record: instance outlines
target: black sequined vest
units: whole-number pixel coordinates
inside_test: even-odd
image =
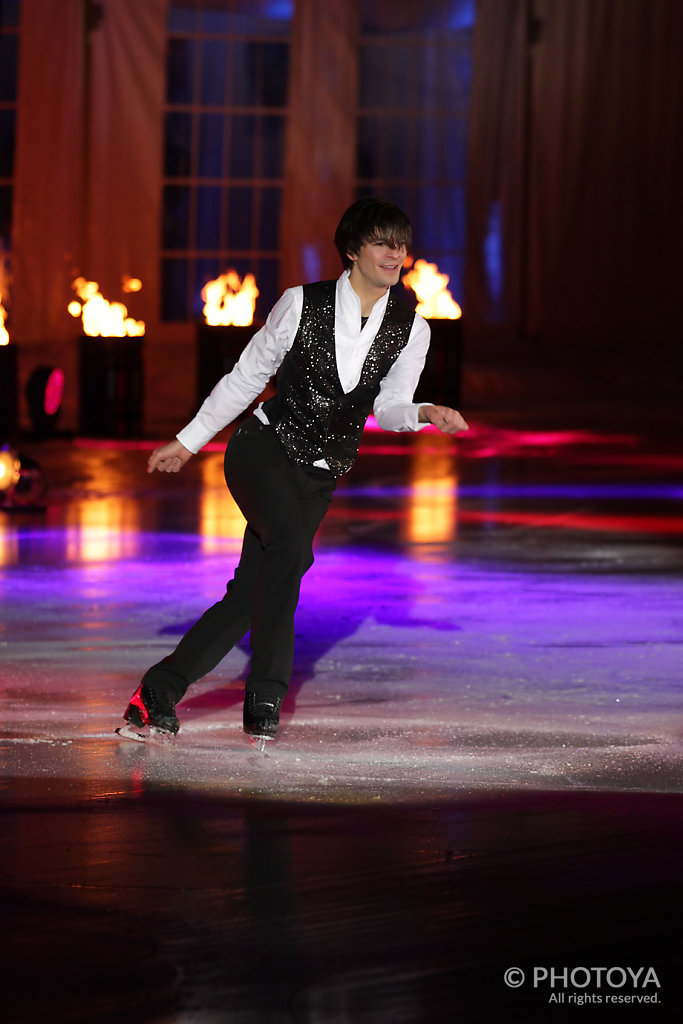
[[[336,280],[303,285],[303,308],[298,330],[291,349],[285,357],[278,372],[276,396],[264,404],[263,410],[284,446],[291,461],[297,464],[309,464],[324,459],[335,477],[347,472],[355,462],[364,425],[380,389],[381,382],[408,341],[415,313],[389,296],[382,323],[366,357],[358,383],[350,392],[344,392],[338,375],[335,348],[335,312]]]

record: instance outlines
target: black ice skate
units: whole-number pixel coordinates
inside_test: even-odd
[[[244,732],[255,740],[259,749],[263,752],[267,740],[274,739],[277,734],[279,725],[279,715],[282,703],[282,698],[277,696],[250,692],[246,692],[244,697],[243,720],[243,726]]]
[[[175,703],[169,695],[141,683],[132,697],[124,714],[125,725],[116,729],[117,733],[124,738],[143,741],[153,736],[173,737],[178,732],[179,722],[175,712]]]

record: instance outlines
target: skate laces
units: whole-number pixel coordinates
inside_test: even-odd
[[[171,718],[175,717],[175,703],[169,695],[152,687],[144,686],[144,696],[148,711],[150,711],[155,715],[159,715]]]
[[[249,710],[256,713],[260,713],[277,714],[281,708],[282,698],[277,696],[255,693],[247,693],[247,699]]]
[[[256,694],[255,705],[258,707],[263,707],[272,712],[278,711],[281,704],[281,698],[269,695],[260,695]]]

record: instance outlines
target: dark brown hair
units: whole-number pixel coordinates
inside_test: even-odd
[[[379,240],[385,241],[399,249],[403,244],[409,249],[412,239],[412,227],[409,219],[398,206],[389,201],[374,197],[365,197],[352,204],[342,216],[335,233],[334,242],[342,261],[344,268],[348,269],[352,263],[347,254],[357,255],[365,242]]]

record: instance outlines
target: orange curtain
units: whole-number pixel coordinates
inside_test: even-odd
[[[507,334],[516,331],[521,309],[521,271],[519,255],[522,244],[524,171],[525,7],[523,0],[477,0],[473,43],[473,74],[471,90],[468,142],[465,304],[469,332],[475,337],[486,331]]]
[[[72,428],[77,422],[77,341],[79,326],[67,312],[73,278],[81,274],[99,282],[107,299],[122,299],[121,278],[126,274],[142,278],[145,287],[136,302],[135,317],[148,320],[157,318],[158,250],[166,7],[166,0],[102,0],[91,8],[81,0],[21,0],[18,109],[12,243],[12,333],[19,347],[21,382],[40,364],[58,365],[66,371],[66,385],[62,424]],[[100,17],[86,25],[87,12],[100,11]]]
[[[281,286],[285,288],[302,282],[339,276],[341,266],[332,241],[340,215],[353,199],[356,151],[357,63],[357,30],[355,4],[344,0],[296,0],[292,29],[290,87],[290,105],[281,232],[282,269]]]
[[[680,100],[683,89],[683,5],[676,0],[478,0],[468,167],[468,268],[465,306],[471,336],[501,333],[537,340],[547,347],[571,345],[660,346],[660,360],[676,359],[683,327],[683,306],[679,299],[680,226],[682,222],[683,136],[680,126]]]
[[[82,0],[22,0],[21,8],[17,130],[14,175],[15,179],[12,240],[13,288],[12,313],[15,339],[36,341],[65,337],[69,325],[64,313],[73,270],[81,264],[83,240],[81,204],[84,186],[82,158],[84,135],[83,83],[84,79],[84,29]]]
[[[157,291],[162,159],[166,36],[166,0],[99,0],[103,19],[91,36],[88,159],[87,273],[101,281],[106,297],[121,299],[121,277],[126,274],[142,279],[143,289],[135,305],[139,315],[149,321],[157,317],[158,301]]]

